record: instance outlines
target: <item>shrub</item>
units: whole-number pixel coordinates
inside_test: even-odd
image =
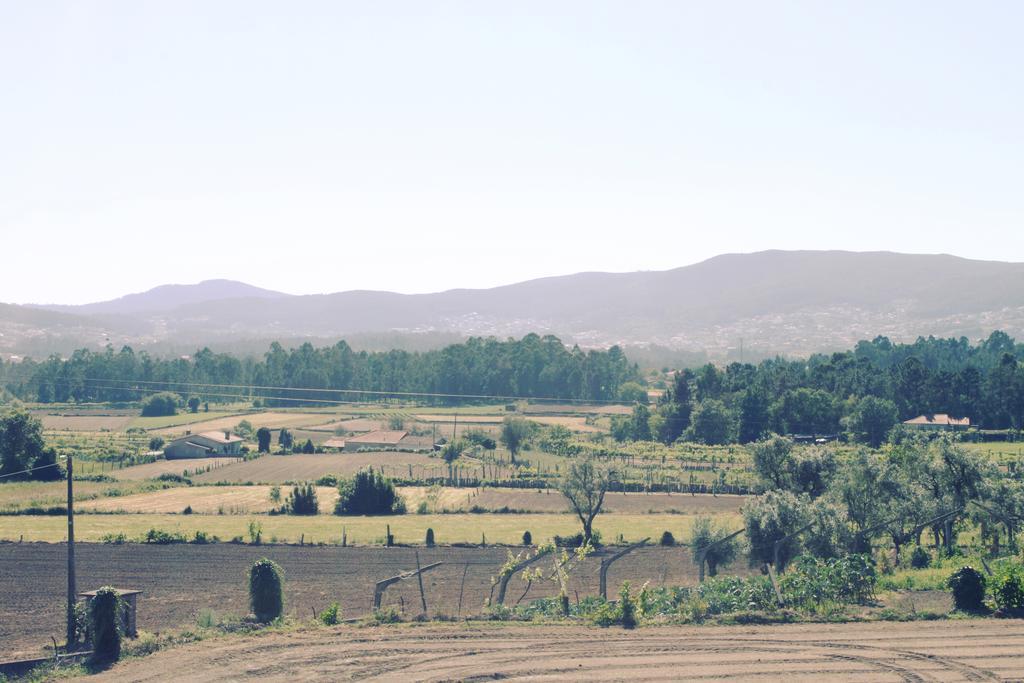
[[[405,514],[405,503],[396,492],[393,484],[386,476],[376,474],[371,468],[359,471],[352,480],[346,480],[339,485],[339,498],[335,507],[335,515]]]
[[[182,514],[185,515],[189,515],[193,514],[193,510],[191,506],[192,505],[188,505],[183,509]]]
[[[284,510],[285,512],[296,515],[316,515],[319,511],[319,504],[315,487],[311,484],[306,483],[295,486],[287,499]]]
[[[191,481],[187,478],[181,475],[173,473],[163,473],[156,477],[156,481],[191,484]]]
[[[278,564],[266,558],[262,558],[254,563],[249,572],[249,585],[250,607],[257,620],[262,623],[268,623],[282,616],[284,605],[283,587],[284,581],[284,573]]]
[[[417,515],[425,515],[429,513],[428,505],[426,501],[421,501],[418,505],[416,511]]]
[[[450,464],[460,457],[467,445],[461,440],[454,440],[444,445],[441,451],[442,458],[445,462]]]
[[[141,416],[172,416],[176,414],[180,399],[178,395],[172,392],[161,392],[147,397],[143,402]]]
[[[399,623],[401,620],[401,616],[397,610],[391,607],[374,610],[370,618],[370,622],[377,625]]]
[[[630,593],[630,583],[627,581],[622,584],[619,595],[619,616],[620,622],[625,629],[631,629],[635,628],[637,624],[636,613],[636,605]]]
[[[661,546],[670,547],[675,546],[676,542],[673,535],[670,531],[665,530],[662,535],[659,542]]]
[[[1001,609],[1019,609],[1024,608],[1024,570],[1018,566],[1013,566],[1000,572],[994,579],[993,596],[996,606]]]
[[[165,444],[165,440],[161,436],[156,436],[151,438],[149,442],[149,451],[157,451],[162,450]]]
[[[877,572],[870,558],[865,555],[851,555],[841,558],[821,559],[806,555],[797,558],[780,580],[780,589],[787,603],[792,606],[813,610],[826,603],[865,603],[873,597],[877,578]]]
[[[116,545],[124,544],[127,540],[126,536],[123,532],[115,533],[111,532],[103,535],[101,538],[101,542],[108,544],[118,544]]]
[[[528,546],[532,545],[532,533],[528,530],[523,533],[522,539],[522,543],[524,546]]]
[[[910,560],[911,567],[915,569],[923,569],[929,567],[932,559],[930,553],[921,546],[917,545],[912,552]]]
[[[330,604],[320,615],[320,621],[326,625],[335,625],[339,623],[341,615],[340,612],[340,604],[336,601]]]
[[[113,661],[119,659],[121,647],[121,621],[120,616],[122,608],[120,597],[113,588],[106,586],[99,589],[90,602],[89,609],[89,624],[94,656],[98,661]]]
[[[262,540],[262,524],[255,520],[250,520],[248,527],[249,542],[254,545],[260,545]]]
[[[207,532],[200,530],[196,530],[191,541],[192,544],[207,544],[219,542],[218,536],[208,534]]]
[[[433,547],[435,544],[435,539],[434,532],[432,528],[428,528],[426,531],[425,542],[426,547]]]
[[[170,532],[154,528],[150,528],[144,538],[144,543],[159,544],[185,543],[186,539],[182,534],[175,532]]]
[[[953,573],[948,580],[948,585],[952,591],[955,606],[957,610],[974,611],[982,609],[985,593],[986,581],[984,576],[972,567],[966,566]]]
[[[316,486],[322,486],[337,487],[339,483],[338,476],[331,474],[327,474],[322,476],[316,480]]]
[[[569,536],[564,536],[554,535],[553,540],[557,547],[572,548],[577,548],[583,545],[584,541],[584,534],[579,533]],[[591,545],[595,547],[600,547],[601,543],[601,537],[599,532],[595,530],[592,535],[591,540]]]

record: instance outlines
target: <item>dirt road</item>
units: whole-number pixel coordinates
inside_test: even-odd
[[[979,681],[1024,680],[1024,623],[1019,621],[961,620],[905,623],[812,624],[736,627],[655,627],[633,631],[565,626],[530,626],[497,624],[400,626],[369,628],[341,627],[201,642],[118,665],[93,681],[135,681],[180,680],[227,681],[251,679],[287,681],[357,679],[409,681],[520,679],[539,680],[691,680],[732,679],[766,681],[829,681],[881,683],[887,681]]]

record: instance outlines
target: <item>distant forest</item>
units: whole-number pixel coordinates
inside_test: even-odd
[[[475,338],[434,351],[355,352],[344,341],[319,349],[307,343],[289,350],[274,342],[262,358],[240,358],[204,348],[187,358],[157,358],[130,350],[76,351],[70,358],[0,364],[0,385],[22,400],[49,402],[84,401],[137,401],[153,390],[169,388],[214,402],[231,400],[234,394],[264,398],[267,405],[282,405],[280,398],[337,399],[347,397],[316,391],[325,389],[570,399],[602,401],[636,398],[641,372],[617,346],[604,351],[568,348],[557,337],[531,334],[519,339]],[[893,402],[899,420],[934,411],[972,419],[972,423],[991,429],[1022,428],[1024,419],[1024,346],[998,330],[974,346],[966,339],[921,338],[910,344],[894,343],[883,337],[860,342],[849,352],[813,355],[804,360],[772,359],[755,364],[703,365],[668,379],[669,389],[657,410],[669,422],[667,437],[690,425],[690,411],[709,401],[718,401],[737,432],[837,433],[858,398],[873,397]],[[189,389],[189,384],[239,385],[237,389]],[[275,387],[302,388],[302,392],[280,392]],[[271,387],[249,391],[248,386]]]
[[[1024,346],[998,330],[975,346],[966,339],[920,338],[912,344],[895,344],[885,337],[859,342],[852,351],[815,355],[805,360],[769,359],[756,365],[733,363],[723,368],[709,364],[673,374],[653,414],[639,407],[629,420],[619,419],[612,432],[619,439],[655,438],[670,443],[679,438],[707,443],[751,442],[769,433],[819,435],[847,433],[875,445],[896,422],[929,413],[946,413],[958,418],[969,417],[973,425],[988,429],[1022,429],[1024,421]]]
[[[529,335],[517,340],[500,341],[493,338],[475,338],[437,350],[418,352],[395,350],[384,352],[353,351],[345,341],[319,349],[308,343],[287,350],[275,341],[261,359],[250,357],[242,359],[205,348],[188,357],[158,358],[124,347],[118,353],[109,347],[103,352],[77,351],[67,360],[54,356],[43,362],[26,361],[0,365],[0,379],[9,392],[22,399],[41,402],[136,401],[152,391],[169,389],[218,403],[240,397],[263,398],[265,405],[285,405],[303,400],[353,400],[361,397],[316,390],[350,390],[366,392],[404,392],[603,401],[617,399],[622,384],[641,380],[639,369],[630,363],[619,348],[584,351],[577,347],[568,348],[556,337]],[[235,385],[231,388],[189,388],[189,384]],[[277,388],[299,388],[303,391],[282,391]]]

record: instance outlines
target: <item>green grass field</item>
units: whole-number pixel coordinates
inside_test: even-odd
[[[364,517],[340,517],[323,515],[309,517],[253,515],[81,514],[75,517],[76,540],[99,542],[104,535],[121,533],[136,541],[152,528],[178,532],[191,536],[198,530],[217,535],[223,542],[239,535],[247,540],[250,520],[261,524],[264,541],[298,542],[303,535],[306,542],[340,543],[343,526],[350,544],[382,544],[388,524],[397,543],[422,543],[427,528],[433,528],[438,543],[480,543],[484,534],[488,543],[519,544],[524,531],[529,530],[537,543],[556,535],[570,535],[580,532],[579,520],[568,514],[486,514],[408,515]],[[598,516],[594,526],[606,541],[614,541],[621,533],[627,541],[650,537],[656,544],[664,530],[671,531],[677,540],[686,540],[694,517],[688,516],[636,514],[615,514]],[[0,540],[58,542],[66,541],[67,519],[61,516],[0,516]],[[729,514],[715,517],[738,529],[741,523],[739,515]]]

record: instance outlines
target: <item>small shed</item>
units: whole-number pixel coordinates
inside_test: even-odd
[[[137,636],[137,598],[144,592],[140,590],[130,589],[115,588],[113,589],[122,600],[122,609],[121,620],[122,632],[126,635],[133,638]],[[87,608],[90,602],[97,594],[100,589],[80,593],[78,598],[85,599]]]

